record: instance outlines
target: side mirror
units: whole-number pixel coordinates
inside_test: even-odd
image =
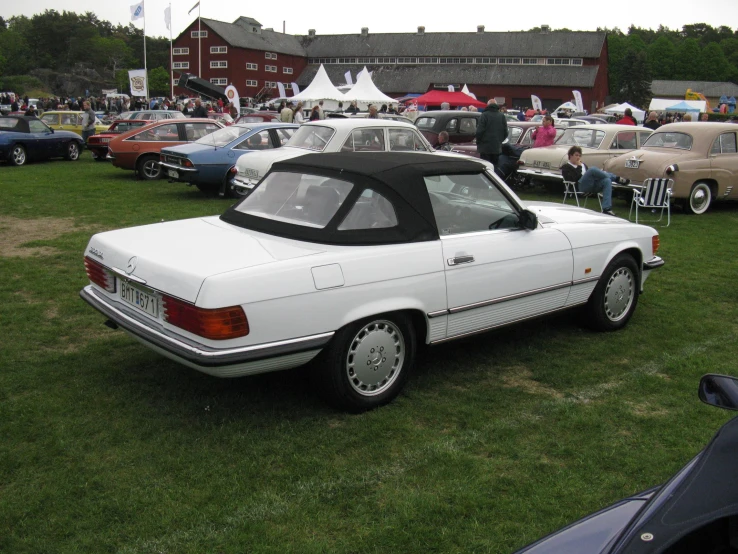
[[[713,374],[707,374],[702,377],[699,385],[698,394],[700,400],[705,403],[718,407],[731,410],[738,410],[738,378],[728,376]]]
[[[531,211],[526,209],[521,212],[519,218],[519,226],[525,229],[532,230],[537,229],[538,223],[536,214]]]

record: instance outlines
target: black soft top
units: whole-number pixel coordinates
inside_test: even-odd
[[[34,116],[16,115],[4,115],[0,117],[0,131],[5,131],[26,133],[30,133],[28,122],[32,120],[38,120],[38,118]],[[8,122],[7,119],[17,120],[12,122]]]
[[[389,244],[435,240],[439,235],[428,193],[423,178],[432,175],[482,173],[486,165],[476,161],[428,153],[343,153],[309,154],[274,164],[269,172],[288,172],[313,174],[348,181],[355,185],[353,189],[327,226],[321,230],[259,217],[239,212],[233,206],[221,216],[222,220],[245,228],[298,240],[328,244],[361,245]],[[372,189],[381,194],[393,204],[398,220],[397,227],[338,231],[337,228],[365,189]]]

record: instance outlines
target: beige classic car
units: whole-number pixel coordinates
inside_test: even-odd
[[[541,148],[531,148],[522,153],[519,162],[518,173],[542,181],[563,181],[560,167],[568,161],[567,151],[574,145],[582,147],[582,161],[586,166],[602,168],[607,160],[639,148],[652,132],[649,128],[611,124],[590,124],[567,128],[554,145]]]
[[[646,140],[641,149],[607,160],[604,169],[630,179],[632,184],[639,184],[648,178],[673,178],[672,198],[678,200],[688,213],[703,214],[714,200],[738,200],[738,156],[737,139],[738,125],[726,123],[698,122],[668,124],[660,127]]]

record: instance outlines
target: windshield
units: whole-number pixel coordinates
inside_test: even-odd
[[[306,149],[318,152],[322,152],[325,148],[335,132],[333,128],[314,125],[303,125],[298,129],[287,143],[286,146]]]
[[[205,145],[221,147],[226,145],[243,135],[251,131],[251,128],[234,125],[235,126],[226,127],[218,130],[195,141],[196,144],[205,144]]]
[[[285,172],[272,172],[261,182],[251,194],[235,207],[235,211],[263,218],[315,228],[324,228],[336,213],[353,187],[351,182],[315,175]]]
[[[669,148],[689,150],[691,149],[693,140],[691,136],[685,133],[675,132],[655,132],[649,137],[643,145],[643,147],[652,147]]]
[[[581,147],[592,148],[599,148],[605,136],[605,132],[600,130],[591,130],[584,127],[577,126],[565,130],[562,136],[556,142],[557,145],[577,145]]]

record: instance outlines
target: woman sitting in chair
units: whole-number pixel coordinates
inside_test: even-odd
[[[568,151],[568,163],[564,164],[561,168],[563,179],[566,181],[575,183],[579,190],[584,193],[602,194],[602,213],[613,216],[617,215],[612,210],[612,183],[615,182],[619,184],[626,185],[630,182],[628,179],[622,178],[614,174],[606,172],[596,167],[588,168],[581,162],[582,152],[581,146],[572,146]]]

